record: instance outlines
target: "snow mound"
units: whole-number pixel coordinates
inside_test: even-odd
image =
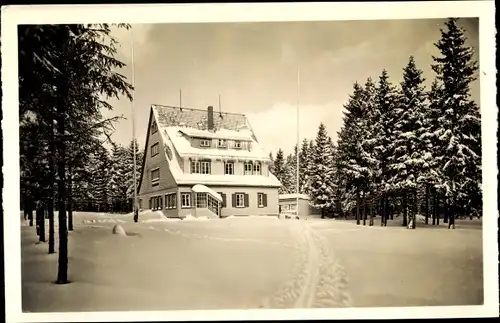
[[[171,222],[180,221],[183,219],[177,218],[172,218],[164,217],[164,216],[160,218],[155,218],[147,219],[140,222],[144,223],[159,222]]]
[[[152,211],[142,214],[139,215],[139,221],[142,223],[153,222],[157,222],[164,221],[165,217],[166,218],[161,211]]]
[[[228,219],[272,219],[276,220],[279,218],[276,216],[256,215],[242,216],[238,216],[232,215],[225,218]]]
[[[182,220],[187,221],[185,220],[192,221],[209,220],[209,218],[205,216],[195,217],[190,214],[189,214]]]
[[[126,236],[126,233],[122,226],[118,224],[116,224],[113,228],[112,232],[113,234],[117,234],[122,236]]]

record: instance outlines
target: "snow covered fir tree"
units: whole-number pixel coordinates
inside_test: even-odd
[[[439,224],[441,219],[453,229],[456,217],[480,217],[482,213],[481,170],[481,118],[479,107],[470,97],[470,84],[477,79],[478,64],[472,60],[474,49],[466,45],[465,30],[458,25],[458,19],[450,18],[441,32],[442,38],[434,44],[441,54],[433,58],[434,80],[428,89],[425,85],[426,78],[413,56],[409,56],[407,65],[402,69],[402,82],[394,86],[387,71],[383,69],[376,84],[370,76],[363,82],[353,83],[353,91],[344,107],[343,125],[338,134],[336,143],[332,145],[324,124],[320,124],[314,142],[304,138],[299,153],[299,194],[309,194],[310,205],[320,210],[322,216],[346,218],[355,218],[358,224],[373,224],[373,218],[379,215],[381,225],[386,226],[388,221],[400,216],[402,225],[413,229],[417,227],[417,216],[424,224]],[[284,164],[280,161],[283,151],[279,148],[276,166],[286,193],[294,193],[298,190],[288,174],[297,172],[292,153]]]

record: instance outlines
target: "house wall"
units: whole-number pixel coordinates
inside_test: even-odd
[[[162,198],[162,208],[161,210],[165,216],[170,217],[178,217],[179,201],[179,197],[178,190],[175,186],[174,188],[166,189],[158,191],[147,193],[138,197],[140,204],[142,210],[147,210],[151,208],[149,202],[151,198],[161,196]],[[165,209],[165,194],[169,193],[177,193],[176,202],[176,208],[172,209]]]
[[[258,187],[247,187],[243,186],[239,187],[218,186],[210,186],[210,188],[219,193],[222,193],[226,195],[226,205],[221,210],[221,217],[227,217],[232,215],[236,216],[243,215],[269,215],[278,216],[278,188]],[[248,194],[248,207],[241,208],[232,206],[232,195],[236,193],[243,193]],[[258,193],[263,193],[267,195],[267,206],[263,207],[258,207]]]
[[[211,186],[210,188],[219,193],[226,194],[226,205],[221,210],[221,217],[235,216],[262,215],[278,216],[278,188],[256,187],[233,187],[221,186],[217,187]],[[194,217],[207,216],[213,216],[207,209],[196,209],[196,193],[192,192],[192,186],[181,186],[177,188],[167,189],[146,194],[140,196],[142,209],[149,209],[149,201],[151,197],[162,196],[162,212],[166,217],[175,218],[184,218],[189,215]],[[236,193],[243,193],[248,194],[248,207],[233,207],[232,202],[232,195]],[[165,194],[176,191],[176,209],[165,209]],[[181,193],[187,193],[191,195],[191,207],[182,207]],[[258,207],[258,193],[262,193],[267,195],[267,205],[264,207]]]
[[[165,150],[159,130],[151,134],[151,123],[148,127],[148,134],[145,151],[146,157],[144,164],[144,170],[140,184],[139,197],[143,200],[143,208],[148,206],[144,201],[148,201],[149,197],[155,194],[160,194],[165,191],[176,187],[176,184],[170,171],[166,156]],[[153,186],[152,184],[151,171],[156,168],[159,168],[159,174],[160,178],[158,184]],[[158,154],[151,156],[151,146],[156,143],[158,143]],[[154,118],[150,119],[154,121]]]
[[[183,218],[184,218],[189,215],[190,215],[196,218],[197,214],[195,206],[195,202],[196,194],[191,190],[191,186],[187,187],[188,186],[182,186],[178,188],[179,195],[178,193],[178,199],[177,203],[178,207],[178,217]],[[191,206],[188,208],[182,207],[181,198],[181,193],[190,193],[191,195]]]

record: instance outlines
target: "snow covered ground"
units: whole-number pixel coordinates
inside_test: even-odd
[[[57,272],[57,254],[47,255],[47,244],[38,244],[35,229],[22,223],[22,308],[26,312],[142,310],[278,308],[340,307],[363,306],[477,305],[482,303],[482,270],[481,225],[478,220],[459,220],[455,230],[420,227],[413,231],[400,227],[357,227],[352,221],[324,220],[313,218],[306,220],[281,220],[274,217],[240,217],[203,221],[199,219],[179,220],[164,219],[158,212],[142,212],[139,223],[133,223],[132,214],[118,215],[75,212],[74,217],[74,231],[69,233],[69,277],[72,283],[64,285],[53,285]],[[112,235],[112,228],[117,223],[123,227],[129,236]]]

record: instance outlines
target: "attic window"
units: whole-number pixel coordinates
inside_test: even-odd
[[[234,147],[238,149],[241,149],[242,147],[242,142],[240,141],[235,141],[234,143]]]
[[[200,139],[200,146],[203,147],[209,147],[210,145],[210,141],[207,139]]]
[[[157,132],[158,130],[158,129],[157,125],[155,121],[154,120],[151,126],[151,134],[153,134]]]

